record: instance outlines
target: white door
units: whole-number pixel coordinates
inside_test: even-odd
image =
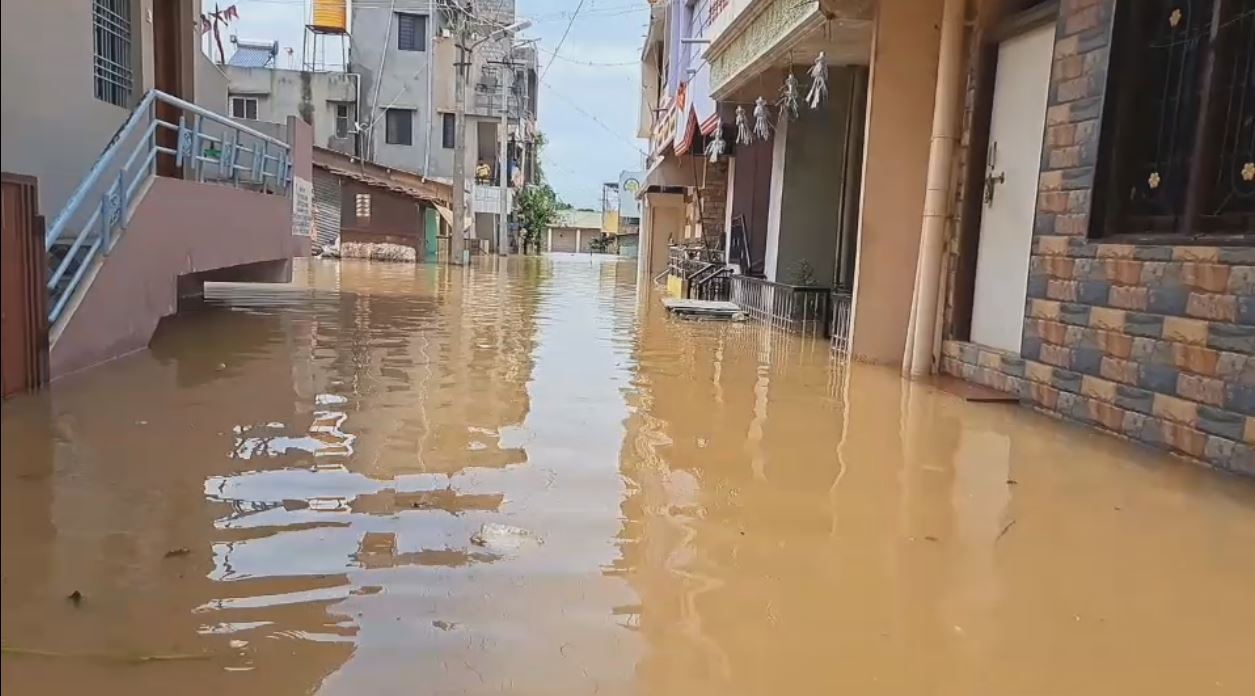
[[[980,230],[971,327],[971,342],[1019,353],[1021,344],[1031,243],[1037,195],[1044,126],[1055,33],[1053,23],[1006,40],[999,48],[990,129],[990,140],[984,192],[984,206]]]

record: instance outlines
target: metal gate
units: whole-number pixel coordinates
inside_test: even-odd
[[[313,212],[317,245],[326,246],[335,244],[340,235],[341,195],[340,179],[336,175],[316,167],[313,173],[313,187],[314,191]]]
[[[0,255],[0,344],[0,389],[4,397],[38,388],[48,381],[48,339],[45,280],[47,259],[44,247],[44,220],[38,213],[37,181],[34,177],[6,174],[0,175]]]

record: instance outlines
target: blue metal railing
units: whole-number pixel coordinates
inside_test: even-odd
[[[155,175],[159,156],[170,157],[184,177],[202,182],[209,181],[285,196],[290,194],[291,160],[289,144],[179,98],[154,90],[147,93],[48,228],[44,244],[50,258],[48,282],[50,326],[55,326],[83,280],[94,264],[111,250]],[[163,144],[160,130],[176,133],[172,147]],[[177,112],[177,123],[162,119]],[[159,103],[173,108],[159,109]]]

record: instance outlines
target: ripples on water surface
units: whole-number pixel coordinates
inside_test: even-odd
[[[64,380],[52,395],[13,400],[3,408],[3,676],[5,693],[650,694],[1158,694],[1255,693],[1255,490],[1250,486],[1015,407],[965,403],[924,386],[908,389],[889,370],[835,365],[823,346],[744,325],[669,321],[653,301],[637,301],[634,265],[582,255],[483,263],[466,273],[430,266],[315,261],[299,266],[293,286],[214,286],[204,306],[165,323],[149,351]],[[524,528],[540,543],[477,546],[470,539],[487,522]]]

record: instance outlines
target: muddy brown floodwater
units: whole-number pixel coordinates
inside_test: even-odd
[[[5,694],[612,694],[1175,695],[1255,693],[1255,486],[1018,407],[970,403],[872,366],[841,367],[820,343],[774,334],[753,325],[670,321],[654,301],[637,301],[634,265],[586,255],[480,265],[463,274],[439,267],[316,261],[300,265],[293,286],[214,286],[204,306],[165,323],[150,350],[64,380],[48,395],[18,398],[3,405],[3,690]],[[486,524],[522,528],[524,539],[490,526],[482,545],[470,540]]]

